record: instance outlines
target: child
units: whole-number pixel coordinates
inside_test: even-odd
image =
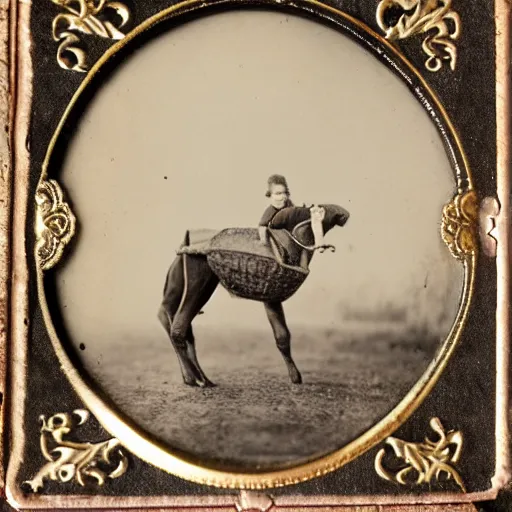
[[[260,240],[263,244],[267,244],[267,228],[271,226],[272,219],[282,208],[294,206],[290,198],[290,193],[286,179],[284,176],[275,174],[269,177],[268,182],[268,188],[265,196],[270,198],[270,204],[265,211],[259,223],[259,232]]]

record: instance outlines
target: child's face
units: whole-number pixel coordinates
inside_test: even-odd
[[[270,192],[270,202],[275,208],[280,209],[284,207],[286,202],[288,198],[285,186],[277,184],[273,184],[275,185],[271,185]]]

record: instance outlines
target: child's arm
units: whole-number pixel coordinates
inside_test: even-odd
[[[270,205],[265,211],[259,223],[258,228],[259,235],[261,243],[266,245],[268,242],[268,234],[267,229],[272,219],[275,214],[275,209]]]
[[[324,243],[324,234],[323,229],[322,222],[325,216],[325,209],[317,206],[310,207],[311,220],[311,224],[312,230],[314,235],[315,247],[320,248]]]
[[[259,233],[260,241],[262,244],[267,245],[268,241],[267,236],[267,227],[265,226],[259,226],[258,229]]]

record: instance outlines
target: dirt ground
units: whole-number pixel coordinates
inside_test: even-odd
[[[271,332],[223,331],[204,328],[196,330],[199,360],[205,372],[218,387],[209,389],[189,388],[182,383],[178,363],[171,345],[164,335],[150,339],[141,339],[133,334],[108,345],[89,371],[119,407],[149,433],[173,447],[198,457],[229,465],[259,467],[273,467],[320,455],[341,447],[378,421],[398,402],[418,379],[433,356],[437,343],[412,336],[399,336],[389,331],[370,330],[366,332],[314,331],[295,329],[293,340],[293,356],[303,376],[303,385],[291,385],[286,368],[274,344]]]

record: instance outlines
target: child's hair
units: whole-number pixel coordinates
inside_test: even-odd
[[[272,175],[268,178],[268,185],[266,194],[266,198],[271,196],[271,189],[272,185],[281,185],[285,187],[285,191],[288,197],[290,196],[290,191],[285,177],[281,175],[276,174]]]

